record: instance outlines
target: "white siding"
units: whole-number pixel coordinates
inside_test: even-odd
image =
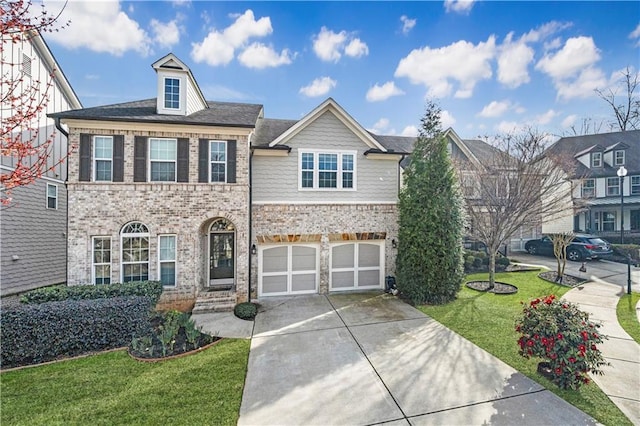
[[[252,178],[253,202],[258,203],[289,202],[306,202],[310,203],[323,202],[362,202],[393,203],[397,202],[398,182],[398,162],[394,160],[368,159],[363,153],[370,148],[330,112],[326,112],[305,128],[287,144],[292,148],[287,157],[277,157],[257,156],[253,158]],[[298,191],[299,169],[299,149],[357,151],[356,160],[356,191],[320,191]]]

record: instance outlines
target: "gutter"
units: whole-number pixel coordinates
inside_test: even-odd
[[[68,253],[69,252],[68,241],[69,218],[68,217],[69,210],[68,185],[67,183],[69,174],[69,164],[68,157],[71,150],[69,144],[69,133],[62,127],[61,122],[59,116],[54,119],[55,128],[66,138],[67,142],[67,157],[65,161],[66,173],[66,178],[64,183],[66,191],[65,190],[66,198],[65,208],[66,210],[65,231],[64,235],[66,240],[65,247],[65,284],[68,285],[68,266],[69,262]]]
[[[248,238],[248,246],[247,244],[249,262],[248,260],[248,303],[251,303],[251,294],[252,274],[252,270],[253,256],[251,247],[252,247],[253,230],[252,221],[252,167],[253,151],[251,148],[251,138],[254,133],[252,130],[248,137],[248,149],[249,153],[248,170],[249,179],[248,210],[248,223],[249,227]]]

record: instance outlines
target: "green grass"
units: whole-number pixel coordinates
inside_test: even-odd
[[[237,424],[247,366],[250,342],[246,340],[225,339],[212,347],[197,354],[157,363],[147,363],[134,360],[124,351],[109,352],[93,356],[3,373],[0,377],[1,384],[0,401],[1,405],[0,422],[4,425],[75,425],[85,424],[106,425],[157,425],[161,424],[184,425],[204,424],[233,425]]]
[[[578,391],[562,390],[536,372],[538,360],[534,359],[527,360],[518,354],[517,335],[515,331],[515,319],[522,311],[521,303],[543,295],[554,294],[559,297],[570,289],[544,281],[537,277],[538,271],[532,272],[504,273],[495,275],[497,280],[518,286],[518,293],[511,295],[498,295],[478,292],[465,287],[460,291],[456,300],[446,305],[436,306],[419,306],[420,310],[492,354],[599,421],[607,425],[630,425],[629,420],[594,383],[581,387]],[[468,280],[488,280],[488,274],[475,274],[467,277]]]
[[[617,305],[617,317],[620,324],[627,333],[638,343],[640,343],[640,323],[636,311],[636,307],[640,299],[640,293],[632,293],[631,295],[627,294],[621,297]]]

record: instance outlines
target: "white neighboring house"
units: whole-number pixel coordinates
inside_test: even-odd
[[[543,232],[568,231],[574,230],[602,235],[616,242],[623,224],[625,236],[630,235],[640,236],[640,130],[627,131],[561,138],[548,149],[547,153],[570,159],[572,163],[568,172],[572,183],[572,199],[566,201],[573,204],[573,212],[552,220],[543,220]],[[621,189],[620,178],[617,173],[622,166],[627,172]],[[624,217],[621,221],[621,190],[624,197]]]
[[[11,195],[12,201],[11,206],[0,208],[0,292],[3,297],[39,287],[66,282],[67,192],[66,188],[67,170],[66,162],[62,162],[50,172],[30,185],[14,188]],[[56,129],[55,120],[46,117],[48,113],[81,108],[81,103],[41,35],[35,32],[24,35],[17,44],[2,38],[2,78],[23,79],[23,85],[38,83],[44,91],[49,81],[53,83],[46,91],[48,102],[33,127],[38,127],[38,142],[42,143],[55,133],[47,163],[50,167],[65,158],[69,150],[66,132],[63,128]],[[0,168],[3,174],[13,169],[12,158],[3,156],[0,160]],[[0,117],[3,121],[13,113],[4,103],[0,111]],[[21,64],[14,67],[8,64]],[[6,95],[3,91],[2,98]]]

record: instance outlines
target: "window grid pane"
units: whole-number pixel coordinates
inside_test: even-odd
[[[611,196],[620,195],[620,185],[619,178],[607,178],[607,195]]]
[[[640,194],[640,176],[631,176],[631,193],[632,195],[636,195]]]
[[[169,78],[165,78],[165,99],[164,97],[165,104],[165,108],[179,109],[179,86],[180,82],[179,79]]]
[[[94,237],[93,242],[93,250],[94,284],[111,284],[111,242],[110,237]]]
[[[175,162],[151,162],[151,172],[150,181],[158,181],[175,182],[176,178]]]
[[[162,139],[150,139],[150,156],[151,160],[170,161],[176,161],[177,151],[177,141],[174,139],[170,139],[166,140]]]
[[[112,161],[108,160],[96,160],[96,172],[95,181],[112,181]]]
[[[47,184],[47,208],[52,209],[57,209],[57,185]]]

